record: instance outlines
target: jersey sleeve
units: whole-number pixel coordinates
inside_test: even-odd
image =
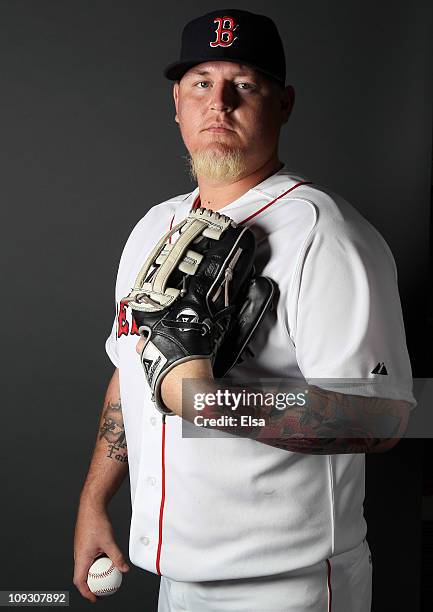
[[[106,340],[105,345],[105,349],[108,356],[112,362],[117,369],[119,366],[118,346],[117,341],[117,314],[116,312],[110,334]]]
[[[349,394],[405,400],[415,407],[416,403],[412,391],[412,373],[408,354],[394,259],[386,241],[367,221],[361,232],[342,224],[329,231],[318,229],[313,232],[301,258],[298,277],[295,322],[293,337],[299,367],[307,382],[332,391]]]
[[[110,333],[105,342],[105,351],[115,367],[119,369],[120,361],[118,336],[119,294],[123,295],[119,287],[121,280],[124,275],[125,269],[129,264],[128,263],[131,258],[131,251],[133,252],[137,237],[139,238],[143,226],[149,222],[149,216],[159,207],[157,206],[148,211],[135,225],[132,229],[122,249],[119,261],[116,278],[115,287],[115,314]]]

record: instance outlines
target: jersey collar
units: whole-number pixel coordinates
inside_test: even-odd
[[[256,202],[258,204],[266,204],[266,202],[276,198],[301,181],[309,181],[304,177],[290,172],[284,164],[280,169],[246,192],[238,198],[230,203],[219,209],[218,212],[225,213],[232,210],[246,205],[250,205]],[[188,203],[190,209],[200,204],[198,185],[189,195],[187,199]]]

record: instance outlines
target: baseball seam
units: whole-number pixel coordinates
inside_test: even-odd
[[[103,572],[94,573],[88,572],[88,576],[92,578],[102,578],[108,576],[115,568],[114,564],[112,564],[108,569]]]
[[[93,591],[93,593],[97,595],[103,593],[115,591],[119,590],[118,589],[118,587],[112,587],[110,588],[98,589],[97,591]]]

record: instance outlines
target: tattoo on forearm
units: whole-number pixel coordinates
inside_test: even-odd
[[[120,397],[117,402],[113,401],[109,401],[103,413],[103,420],[99,432],[99,439],[104,438],[107,442],[107,456],[121,462],[128,462],[126,439]]]
[[[371,397],[356,396],[327,391],[310,385],[308,402],[303,406],[296,406],[290,409],[279,410],[271,406],[266,408],[244,405],[234,413],[225,406],[207,406],[201,414],[207,418],[216,418],[229,414],[237,416],[237,424],[228,426],[223,425],[217,428],[232,434],[249,438],[288,451],[312,454],[328,454],[381,452],[384,448],[384,442],[398,435],[402,420],[402,415],[395,401]],[[247,427],[240,424],[240,418],[243,414],[254,419],[265,419],[265,424]]]
[[[399,428],[401,418],[395,408],[395,402],[381,398],[356,396],[327,391],[316,387],[310,387],[309,401],[302,407],[297,407],[292,411],[273,411],[270,415],[266,426],[256,433],[255,439],[282,449],[311,454],[362,453],[378,452],[387,438],[396,435]],[[271,438],[269,433],[273,430],[279,433],[278,438]]]

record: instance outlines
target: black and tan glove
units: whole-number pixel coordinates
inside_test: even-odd
[[[203,208],[198,208],[191,211],[187,217],[163,236],[155,246],[142,266],[131,292],[123,300],[131,309],[139,331],[145,342],[140,357],[156,408],[165,414],[174,414],[164,404],[161,397],[161,386],[164,376],[177,365],[193,359],[206,358],[211,360],[215,377],[222,377],[235,365],[246,348],[255,330],[271,306],[274,289],[272,281],[266,277],[254,275],[255,239],[253,232],[245,226],[239,225],[225,215]],[[170,237],[179,232],[177,240],[172,244]]]

